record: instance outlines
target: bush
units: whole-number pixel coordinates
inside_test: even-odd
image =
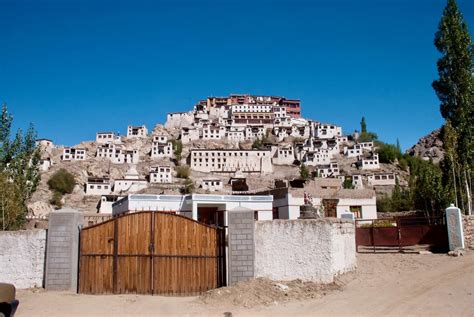
[[[183,165],[178,167],[177,168],[177,177],[180,178],[186,179],[187,178],[190,176],[190,169],[188,165]]]
[[[65,169],[61,169],[54,173],[51,177],[47,182],[50,189],[51,190],[58,193],[62,195],[72,193],[73,190],[76,183],[75,177]]]
[[[304,180],[308,180],[310,176],[310,173],[307,167],[305,166],[307,165],[302,164],[300,167],[300,178]]]
[[[399,152],[396,146],[389,144],[382,144],[377,151],[379,155],[379,161],[382,163],[393,163],[399,156]]]
[[[184,193],[187,194],[191,194],[194,190],[194,183],[191,179],[187,178],[184,184]]]
[[[57,209],[60,209],[62,206],[62,194],[58,192],[54,192],[52,197],[50,201],[51,204],[57,207]]]
[[[182,152],[183,146],[181,140],[172,140],[173,148],[176,161],[179,163],[179,160],[180,162],[182,156]]]
[[[347,178],[346,178],[343,183],[343,188],[346,189],[353,189],[355,188],[353,184],[351,179]]]

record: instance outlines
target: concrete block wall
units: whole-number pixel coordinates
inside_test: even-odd
[[[48,290],[62,290],[77,291],[78,262],[79,242],[79,229],[83,224],[84,217],[82,213],[72,209],[63,209],[52,212],[49,216],[49,223],[47,247],[45,287]]]
[[[228,275],[228,284],[233,285],[239,282],[247,281],[254,278],[254,211],[246,208],[237,208],[232,210],[228,214],[229,256]]]
[[[4,231],[0,231],[0,282],[10,283],[15,285],[15,287],[20,289],[29,288],[39,288],[43,287],[45,259],[47,230],[36,230]]]

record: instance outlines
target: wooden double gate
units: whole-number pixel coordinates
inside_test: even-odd
[[[138,212],[117,217],[103,223],[82,229],[80,233],[79,292],[87,294],[128,294],[194,295],[225,285],[226,276],[225,267],[225,235],[223,229],[212,227],[182,216],[160,212]]]

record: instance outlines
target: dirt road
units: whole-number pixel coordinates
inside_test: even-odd
[[[474,316],[474,251],[462,257],[455,258],[444,255],[432,254],[428,255],[408,254],[358,254],[358,269],[354,279],[340,291],[333,291],[320,298],[302,301],[294,301],[287,303],[275,303],[265,306],[259,306],[249,309],[238,307],[228,302],[205,304],[196,297],[177,298],[173,297],[124,295],[104,296],[91,296],[40,291],[22,290],[17,293],[21,304],[16,316],[132,316],[181,315],[224,316],[224,312],[230,312],[235,316],[329,316],[403,316],[407,315],[452,316]]]

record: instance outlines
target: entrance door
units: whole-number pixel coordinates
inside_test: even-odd
[[[224,211],[220,211],[219,212],[218,207],[198,207],[198,222],[204,223],[213,226],[224,227]]]

